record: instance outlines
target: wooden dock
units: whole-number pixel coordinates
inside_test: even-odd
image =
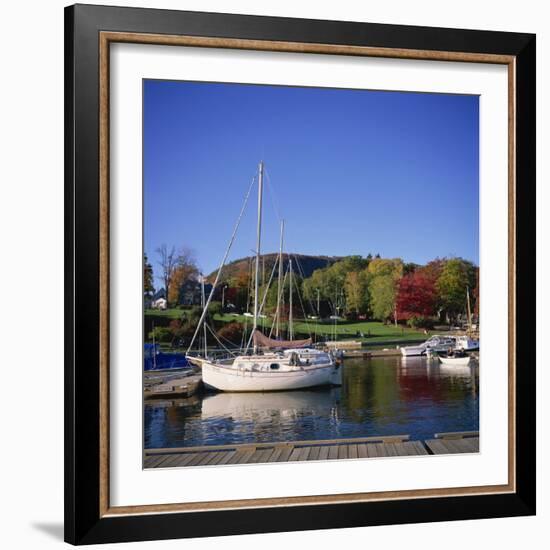
[[[178,373],[170,373],[166,371],[163,373],[150,373],[144,381],[144,399],[164,399],[172,397],[178,397],[187,398],[193,396],[200,388],[202,384],[202,377],[200,374]]]
[[[456,433],[435,434],[434,439],[424,441],[410,441],[408,436],[369,437],[363,438],[311,441],[298,441],[278,443],[265,443],[154,449],[147,449],[144,453],[144,468],[169,468],[193,466],[309,461],[355,459],[466,453],[474,453],[479,451],[479,432],[454,432]]]
[[[479,432],[450,432],[448,433],[441,433],[435,434],[435,439],[427,440],[424,443],[432,454],[439,454],[474,453],[479,452]]]

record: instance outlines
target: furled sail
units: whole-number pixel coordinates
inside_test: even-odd
[[[281,348],[301,348],[309,346],[313,343],[311,338],[300,340],[280,340],[272,339],[266,336],[258,330],[256,330],[253,335],[254,344],[258,347],[266,348],[270,349]]]

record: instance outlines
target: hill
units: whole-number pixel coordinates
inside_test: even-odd
[[[289,255],[293,262],[293,270],[296,274],[303,275],[304,278],[310,277],[315,270],[327,267],[340,260],[340,257],[320,256],[297,254],[288,254],[284,253],[283,258],[284,272],[288,269]],[[232,261],[223,268],[221,281],[228,281],[234,279],[252,272],[255,256],[250,256]],[[265,279],[267,280],[273,268],[274,263],[278,262],[278,253],[261,254],[260,273],[261,279],[265,270]],[[207,276],[207,282],[213,283],[217,273],[217,270]]]

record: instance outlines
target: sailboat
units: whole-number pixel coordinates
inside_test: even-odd
[[[190,355],[190,351],[204,318],[229,251],[235,237],[239,222],[250,193],[250,188],[225,255],[221,265],[188,350],[187,356],[190,361],[201,366],[204,386],[220,391],[233,392],[259,392],[293,390],[326,385],[341,385],[341,367],[332,354],[311,348],[311,339],[294,341],[292,331],[292,286],[290,296],[289,340],[272,339],[261,332],[258,327],[258,320],[261,313],[259,298],[259,277],[262,219],[262,205],[264,164],[260,162],[258,170],[258,203],[253,322],[252,334],[253,348],[251,354],[245,354],[225,360],[214,360],[207,357],[200,358]],[[277,315],[277,327],[280,319],[280,299],[282,290],[280,285],[278,294]],[[282,265],[282,229],[279,263],[279,270]]]

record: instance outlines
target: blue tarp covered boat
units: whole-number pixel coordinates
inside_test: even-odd
[[[144,370],[159,370],[185,368],[191,367],[191,365],[186,358],[184,354],[176,353],[167,353],[160,351],[158,344],[145,343],[144,346]]]

